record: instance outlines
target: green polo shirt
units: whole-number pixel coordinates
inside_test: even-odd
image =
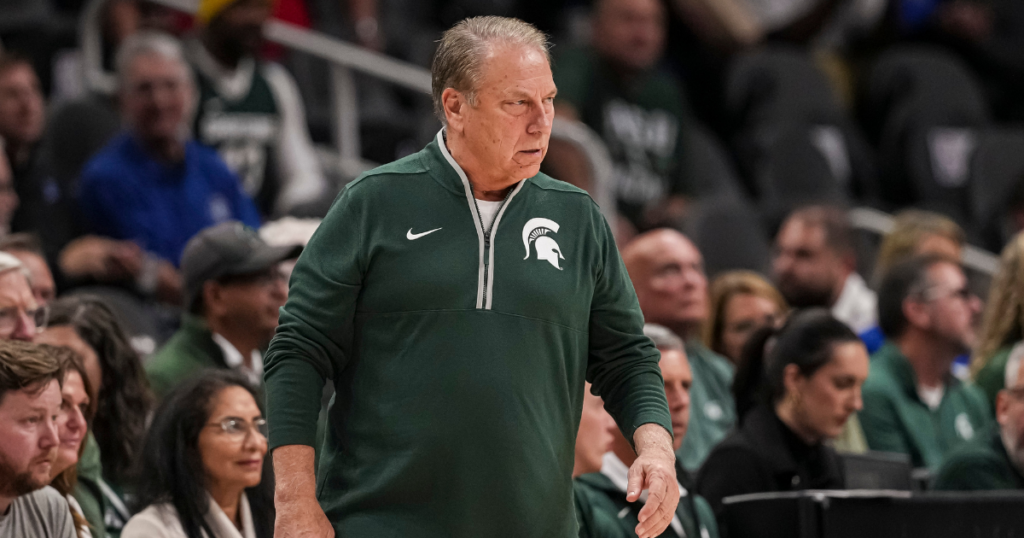
[[[686,349],[693,376],[693,383],[690,390],[691,408],[691,418],[684,443],[677,453],[677,457],[688,472],[695,473],[713,449],[733,429],[737,419],[734,399],[731,390],[735,368],[726,358],[712,351],[697,340],[686,343]]]
[[[863,408],[859,416],[868,444],[872,450],[903,453],[909,455],[914,466],[936,469],[950,451],[982,434],[993,423],[984,395],[977,386],[962,383],[951,375],[947,377],[944,394],[939,407],[932,411],[918,396],[916,375],[908,361],[895,344],[888,343],[872,356],[871,371],[863,387]]]
[[[1011,462],[997,427],[980,437],[979,442],[966,444],[951,453],[938,470],[933,488],[939,490],[1024,490],[1024,474]]]
[[[93,538],[105,538],[107,534],[104,516],[107,509],[106,502],[99,484],[102,478],[102,470],[99,446],[92,432],[89,432],[84,441],[85,445],[76,467],[77,475],[77,481],[71,495],[78,501],[82,509],[83,515],[89,524],[91,533]]]

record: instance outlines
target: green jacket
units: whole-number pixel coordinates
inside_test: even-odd
[[[600,473],[592,473],[578,477],[574,482],[574,494],[580,530],[579,538],[636,538],[635,529],[639,522],[638,516],[644,502],[627,502],[625,493],[620,489],[606,476]],[[685,533],[681,536],[670,526],[661,534],[659,538],[718,538],[719,534],[715,517],[710,505],[701,497],[689,490],[680,500],[675,513]]]
[[[925,467],[935,470],[948,452],[962,444],[975,438],[992,424],[991,415],[982,392],[975,386],[962,383],[951,375],[947,379],[945,390],[940,406],[933,412],[918,396],[916,376],[908,361],[894,344],[888,343],[872,356],[871,371],[862,389],[863,409],[858,416],[871,450],[907,453],[915,467]]]
[[[735,403],[731,390],[734,372],[732,364],[724,357],[712,351],[701,343],[694,341],[686,343],[686,349],[693,376],[693,382],[690,392],[692,416],[683,445],[677,452],[677,457],[687,471],[693,473],[697,471],[713,448],[731,431],[736,423]]]
[[[99,447],[92,433],[90,431],[84,440],[85,447],[76,466],[77,482],[71,495],[80,503],[85,519],[89,522],[92,538],[103,538],[107,536],[104,517],[107,507],[102,491],[99,485],[102,478],[102,468]]]
[[[994,428],[976,442],[967,444],[952,452],[938,470],[933,488],[939,490],[1024,490],[1024,475],[1009,459],[998,428]]]
[[[167,342],[146,364],[146,369],[151,388],[158,399],[162,399],[171,389],[205,369],[222,369],[227,367],[222,350],[213,339],[211,332],[202,318],[189,314],[184,314],[180,328]]]
[[[1013,345],[1009,345],[1001,348],[996,352],[978,372],[975,378],[975,384],[983,390],[989,403],[991,412],[994,417],[995,409],[995,403],[996,397],[999,391],[1005,388],[1005,373],[1006,367]]]
[[[321,388],[329,377],[335,386],[318,473],[318,499],[339,536],[410,537],[568,537],[576,534],[571,474],[585,379],[590,380],[628,440],[640,424],[656,423],[671,431],[657,349],[642,333],[643,317],[610,231],[599,210],[585,192],[541,174],[521,181],[510,193],[485,234],[467,178],[443,146],[440,135],[422,151],[367,173],[345,187],[297,262],[278,330],[267,354],[265,376],[271,447],[314,444]]]

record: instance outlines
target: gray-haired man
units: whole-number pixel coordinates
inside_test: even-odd
[[[538,172],[549,141],[555,94],[544,35],[519,20],[488,17],[464,20],[443,35],[433,66],[434,107],[446,127],[423,151],[370,172],[346,187],[297,262],[278,331],[266,358],[266,382],[277,488],[277,536],[348,536],[569,538],[577,533],[570,476],[586,378],[639,454],[628,473],[628,498],[634,501],[650,490],[636,530],[639,537],[659,536],[671,521],[679,497],[675,479],[670,419],[656,349],[642,331],[643,317],[609,229],[595,203],[582,191]],[[321,387],[329,377],[338,391],[330,408],[318,487],[314,487],[313,450]]]

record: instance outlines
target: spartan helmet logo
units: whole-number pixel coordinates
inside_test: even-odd
[[[559,264],[559,260],[564,258],[556,241],[546,234],[557,233],[560,226],[556,222],[543,218],[532,218],[525,224],[523,231],[523,241],[526,252],[525,260],[530,258],[530,244],[535,243],[538,259],[547,261],[557,269],[562,270]]]

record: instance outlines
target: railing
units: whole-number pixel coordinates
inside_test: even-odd
[[[301,27],[271,19],[264,27],[264,36],[267,40],[327,61],[331,65],[332,105],[332,126],[340,168],[352,176],[375,165],[361,159],[358,104],[353,72],[359,72],[410,89],[429,94],[431,86],[430,74],[428,70]],[[116,90],[116,76],[103,70],[102,63],[102,12],[107,0],[91,0],[84,11],[80,23],[81,46],[86,87],[93,91],[111,95]],[[198,0],[149,0],[154,3],[186,13],[195,13]]]

